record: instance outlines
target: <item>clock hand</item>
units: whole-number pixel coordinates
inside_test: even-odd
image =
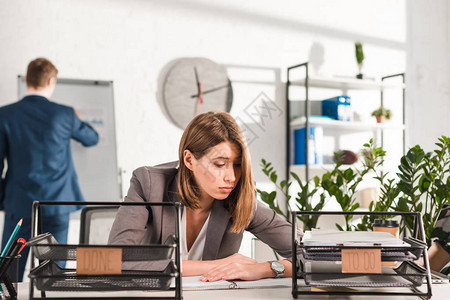
[[[201,112],[202,100],[202,86],[203,86],[201,82],[199,84],[199,90],[198,101],[197,110],[197,114],[198,116]]]
[[[205,91],[202,92],[202,96],[203,95],[219,90],[230,86],[230,84],[229,84],[222,86],[218,87]],[[199,96],[198,94],[194,95],[191,95],[191,98],[195,98]]]
[[[195,103],[195,107],[196,115],[198,115],[201,111],[202,97],[201,99],[202,93],[202,84],[199,80],[197,69],[198,68],[194,67],[194,71],[196,83],[197,85],[198,95],[195,96],[198,97],[198,101]]]
[[[198,75],[197,69],[198,68],[194,67],[195,78],[197,86],[198,93],[200,93],[200,83]]]

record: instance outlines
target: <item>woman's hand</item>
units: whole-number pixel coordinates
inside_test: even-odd
[[[271,276],[271,271],[269,263],[258,263],[248,264],[236,262],[231,262],[222,264],[208,271],[207,273],[203,274],[200,280],[206,282],[206,281],[231,280],[237,279],[244,280],[256,280]]]
[[[217,260],[218,265],[228,264],[232,263],[247,264],[257,264],[257,261],[251,258],[250,258],[238,253],[236,253],[232,255],[222,259]]]
[[[190,261],[192,260],[183,261],[183,267],[182,276],[195,276],[202,275],[200,281],[206,281],[231,280],[235,279],[248,280],[256,280],[275,276],[275,274],[272,270],[269,262],[257,263],[255,260],[238,253],[222,259],[207,261]],[[285,276],[290,278],[292,268],[290,262],[286,260],[281,261],[285,267]]]

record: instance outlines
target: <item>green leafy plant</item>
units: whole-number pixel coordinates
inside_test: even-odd
[[[363,62],[365,57],[364,58],[363,46],[361,42],[355,42],[355,55],[356,59],[359,69],[359,73],[361,74]]]
[[[268,192],[258,189],[257,190],[260,196],[262,201],[269,205],[270,208],[274,210],[279,214],[286,218],[288,220],[290,216],[281,209],[277,200],[277,190],[279,190],[288,201],[292,197],[288,193],[288,189],[292,183],[290,181],[287,185],[285,179],[278,184],[278,176],[274,168],[270,162],[266,162],[265,159],[261,159],[261,164],[263,173],[269,178],[271,182],[275,184],[276,190]]]
[[[383,116],[387,119],[389,120],[391,118],[392,114],[391,110],[387,109],[383,106],[381,106],[375,110],[371,113],[371,116],[379,117]]]
[[[291,172],[291,175],[294,179],[294,181],[286,182],[286,180],[278,181],[278,176],[271,163],[262,159],[261,161],[262,171],[270,180],[276,186],[276,190],[268,192],[257,189],[262,201],[268,204],[270,208],[274,209],[278,213],[283,216],[289,221],[289,214],[281,209],[277,200],[276,201],[277,194],[277,190],[281,192],[283,198],[289,201],[291,197],[288,192],[293,183],[296,183],[300,189],[295,198],[296,203],[295,204],[298,211],[320,211],[323,207],[325,203],[325,195],[321,194],[319,196],[319,201],[313,205],[311,199],[319,191],[321,179],[317,176],[311,181],[302,181],[296,173]],[[312,228],[316,228],[319,215],[300,216],[299,214],[298,218],[303,224],[303,230],[311,230]]]
[[[375,147],[372,138],[369,143],[364,145],[365,147],[363,152],[364,158],[363,163],[368,170],[373,172],[374,174],[373,178],[377,180],[380,184],[380,195],[377,201],[372,201],[369,205],[369,212],[384,212],[393,211],[393,205],[395,200],[400,192],[395,182],[395,179],[387,179],[389,172],[382,172],[380,169],[383,164],[386,153],[381,147]],[[357,226],[357,230],[367,231],[371,229],[375,219],[389,219],[394,217],[395,215],[367,215],[362,217],[361,222]]]
[[[401,163],[397,174],[399,178],[398,187],[402,193],[395,207],[396,211],[418,211],[423,213],[423,221],[427,243],[430,245],[432,238],[439,238],[445,241],[449,242],[449,234],[436,227],[436,222],[446,214],[449,209],[450,199],[450,137],[442,136],[436,144],[438,148],[432,152],[426,153],[418,144],[408,151],[406,155],[401,158]],[[404,226],[406,226],[411,233],[413,230],[413,224],[414,220],[411,218],[405,218]]]
[[[350,212],[354,211],[360,207],[360,205],[356,200],[355,194],[358,190],[358,186],[367,174],[372,170],[381,165],[383,161],[382,159],[386,152],[380,148],[376,148],[372,138],[368,143],[364,144],[363,152],[367,154],[364,157],[362,168],[351,169],[353,168],[342,169],[340,160],[339,160],[331,172],[324,174],[321,185],[328,194],[337,201],[343,211]],[[361,230],[366,229],[363,225],[372,223],[365,223],[361,222],[362,225],[351,225],[352,215],[345,215],[345,228],[336,223],[336,227],[340,230],[346,230],[348,231],[354,229]],[[379,204],[380,210],[381,208],[381,204]],[[337,152],[335,155],[339,156]]]
[[[281,192],[283,199],[291,200],[289,189],[294,182],[301,191],[296,194],[295,201],[297,211],[318,211],[322,210],[326,202],[326,193],[338,202],[343,211],[354,211],[360,206],[356,201],[355,195],[358,185],[369,171],[382,163],[379,161],[381,156],[385,154],[380,148],[376,148],[372,139],[369,143],[364,145],[366,150],[370,155],[369,159],[370,163],[365,164],[361,171],[350,168],[342,169],[341,153],[335,153],[336,160],[337,162],[332,170],[324,173],[321,178],[317,176],[309,181],[304,181],[295,173],[290,171],[290,175],[295,180],[287,183],[285,180],[278,182],[278,176],[271,163],[262,159],[261,164],[263,172],[276,187],[276,190],[268,192],[257,189],[262,201],[288,220],[288,213],[283,212],[278,203],[277,198],[277,191]],[[303,223],[304,230],[309,230],[317,227],[317,223],[320,215],[299,215],[298,217]],[[352,215],[345,215],[346,230],[350,230],[358,227],[350,225]],[[313,196],[318,194],[318,200],[313,201]],[[340,230],[344,230],[339,224],[335,224]],[[320,193],[322,187],[324,192]]]
[[[373,216],[363,216],[358,224],[352,224],[352,215],[345,217],[345,228],[336,223],[336,226],[341,230],[370,230],[375,218],[391,218],[395,216],[395,212],[422,212],[425,237],[429,246],[433,238],[438,238],[446,242],[450,242],[450,233],[444,231],[436,226],[437,221],[444,217],[450,209],[450,137],[442,136],[436,144],[437,148],[432,152],[427,153],[418,145],[410,149],[400,160],[399,170],[396,178],[388,178],[388,173],[380,170],[386,153],[381,147],[376,147],[372,139],[364,145],[362,167],[355,170],[351,168],[343,169],[342,164],[339,160],[333,169],[324,173],[321,178],[317,177],[309,181],[302,181],[296,173],[290,172],[294,181],[290,182],[282,181],[278,183],[278,176],[271,164],[262,159],[263,171],[276,186],[276,190],[269,192],[258,190],[262,200],[268,204],[273,209],[288,219],[289,215],[281,210],[277,201],[277,191],[280,191],[284,199],[290,200],[289,189],[294,182],[300,189],[295,198],[298,211],[321,211],[328,200],[333,199],[338,203],[343,211],[354,211],[360,207],[356,201],[355,194],[358,189],[359,184],[369,172],[380,184],[380,195],[377,201],[372,201],[369,206],[369,211],[378,212],[393,212],[393,215]],[[299,219],[303,222],[305,231],[316,227],[319,215],[309,216],[308,217],[299,215]],[[412,217],[405,216],[401,220],[401,231],[407,230],[412,234],[414,226],[414,221]],[[314,196],[320,196],[312,205]],[[328,199],[324,194],[328,194]]]

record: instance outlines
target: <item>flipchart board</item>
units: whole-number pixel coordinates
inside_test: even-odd
[[[87,201],[120,201],[121,195],[120,188],[119,171],[117,163],[116,142],[114,111],[113,84],[111,81],[99,81],[89,80],[67,79],[58,78],[57,84],[54,92],[51,101],[61,104],[73,107],[79,111],[82,120],[88,123],[98,131],[100,137],[99,142],[96,146],[90,147],[83,147],[79,142],[72,140],[72,155],[79,182],[83,195]],[[26,94],[26,84],[23,76],[18,76],[18,88],[19,100]]]

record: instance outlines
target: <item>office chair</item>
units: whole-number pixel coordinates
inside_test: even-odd
[[[106,245],[108,241],[109,234],[117,212],[120,206],[113,205],[109,206],[105,205],[106,206],[88,206],[83,208],[81,212],[80,221],[80,229],[79,244],[102,244]]]

